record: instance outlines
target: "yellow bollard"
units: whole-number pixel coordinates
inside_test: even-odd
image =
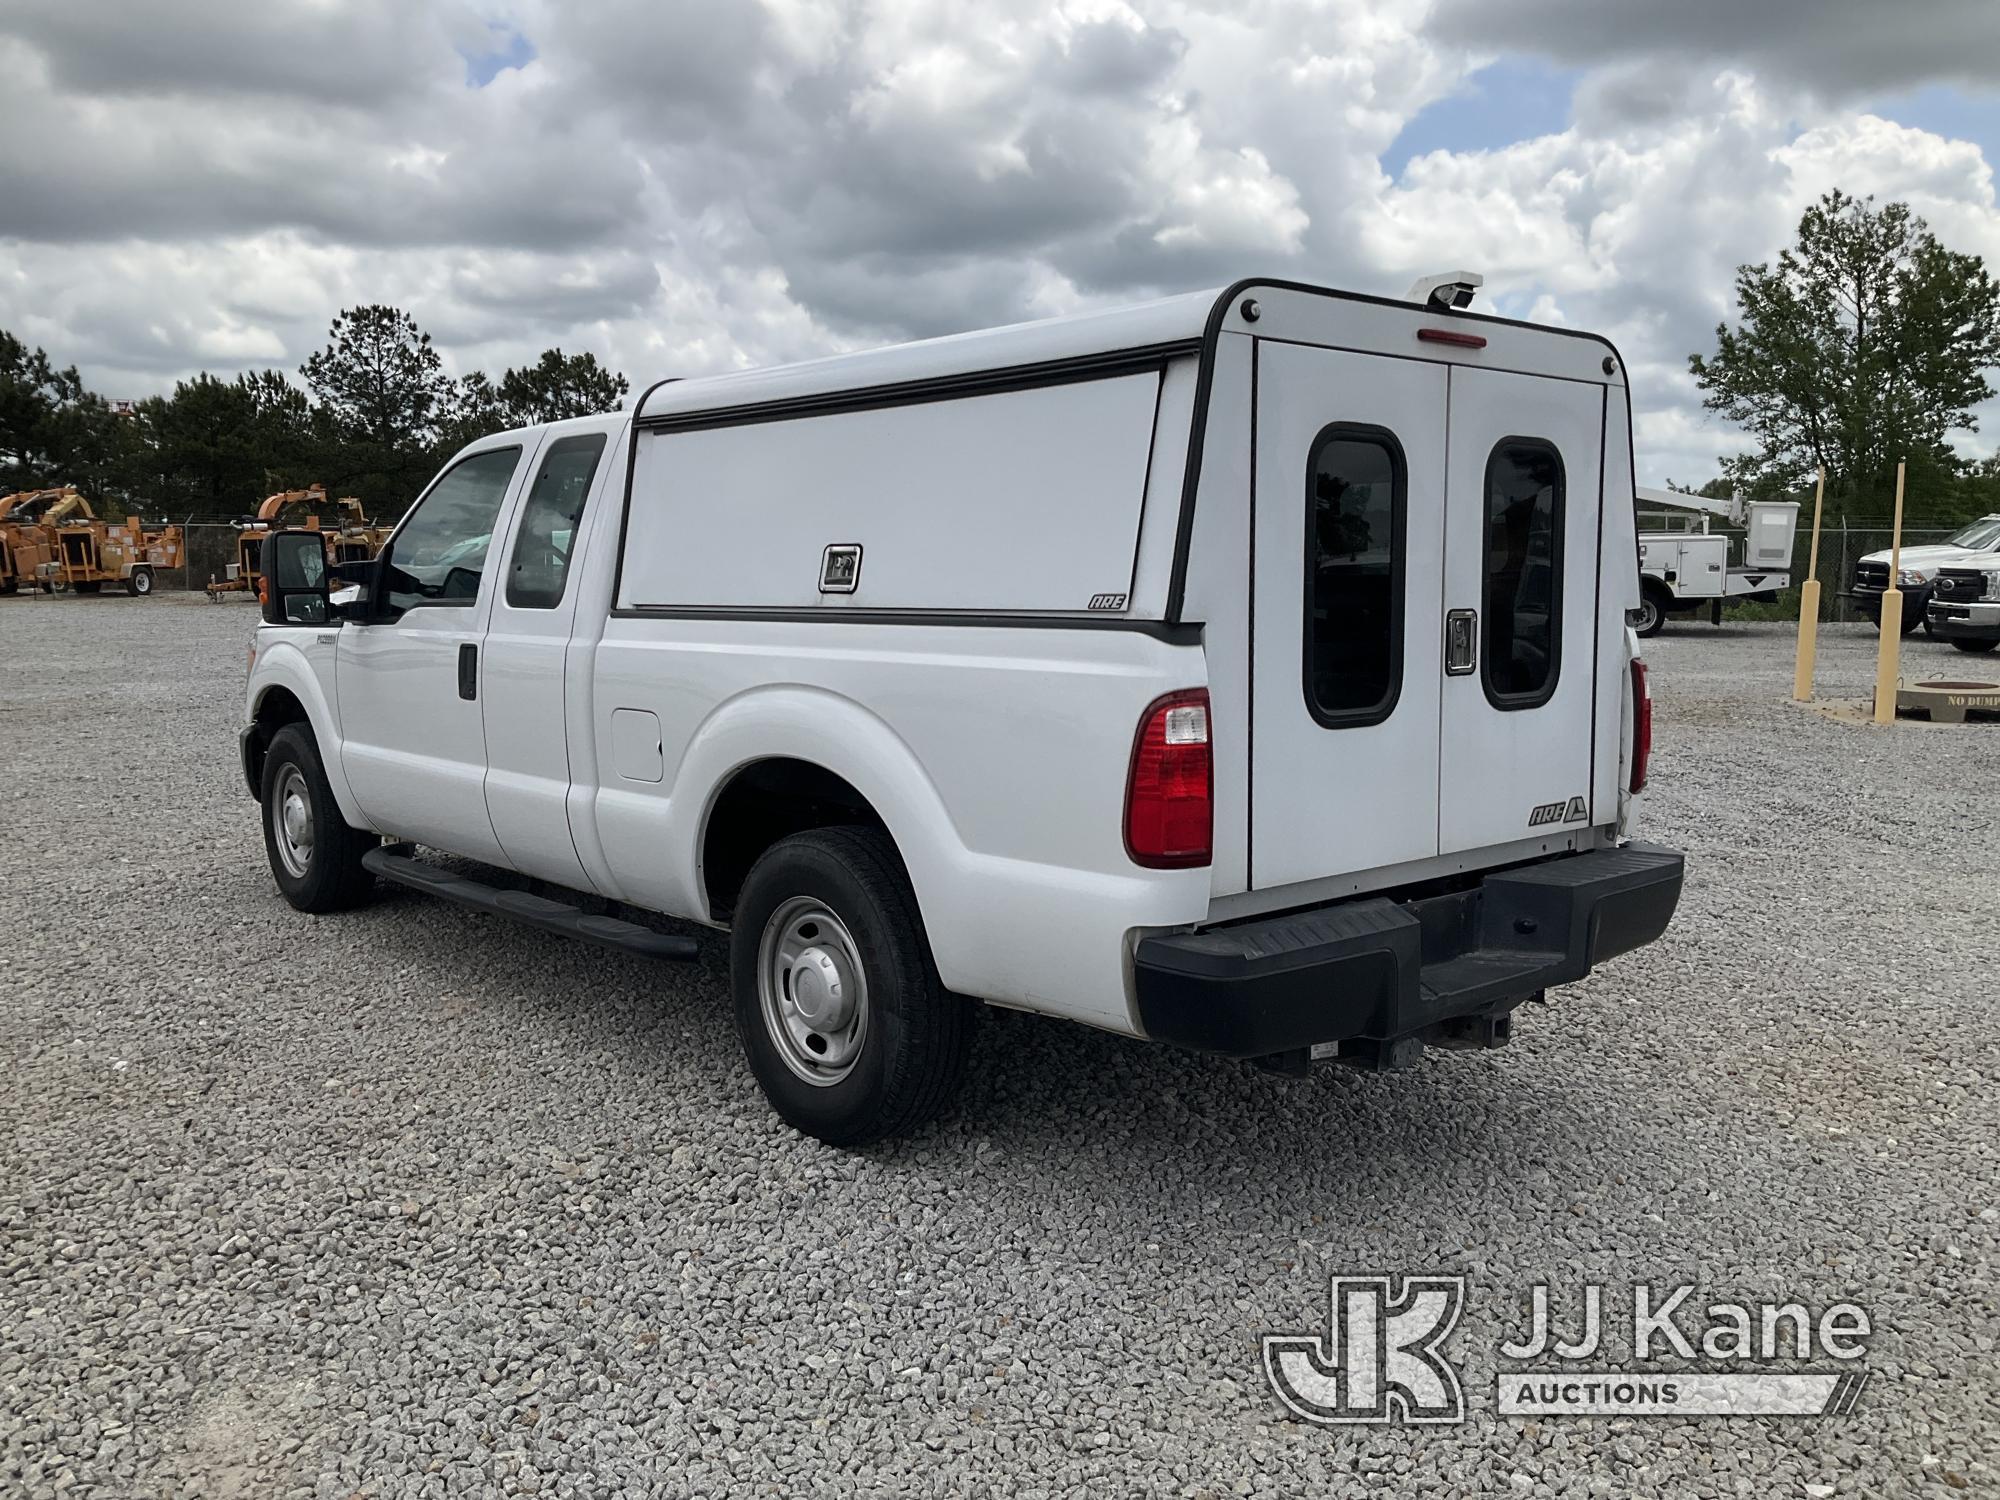
[[[1810,702],[1813,696],[1818,619],[1820,607],[1821,587],[1816,575],[1826,471],[1822,465],[1818,472],[1808,576],[1801,589],[1801,604],[1793,696],[1798,702]]]
[[[1899,461],[1894,513],[1889,583],[1881,604],[1880,631],[1874,705],[1874,723],[1893,724],[1896,718],[1896,701],[1899,679],[1902,612],[1899,587],[1900,571],[1900,537],[1904,504],[1905,464]]]

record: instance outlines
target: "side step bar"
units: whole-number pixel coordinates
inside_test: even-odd
[[[659,933],[640,925],[617,918],[584,913],[575,907],[529,893],[493,887],[426,863],[386,846],[368,850],[362,857],[362,866],[379,878],[415,889],[472,909],[517,920],[549,932],[589,942],[608,949],[654,959],[687,961],[697,959],[700,945],[691,937]]]

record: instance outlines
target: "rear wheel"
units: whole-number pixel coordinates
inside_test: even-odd
[[[135,568],[126,581],[127,592],[134,597],[148,595],[153,591],[154,581],[150,568]]]
[[[1981,640],[1954,638],[1950,643],[1958,650],[1974,654],[1983,654],[1993,651],[2000,643],[1993,640]]]
[[[102,587],[102,580],[85,580],[75,582],[72,586],[76,593],[93,595],[99,593]]]
[[[731,961],[737,1026],[751,1069],[777,1113],[792,1126],[831,1145],[849,1147],[914,1132],[944,1109],[962,1079],[970,1038],[973,1003],[944,989],[932,961],[913,891],[892,842],[878,830],[846,827],[813,830],[783,839],[761,855],[744,882],[733,918]]]
[[[373,892],[373,877],[360,865],[362,855],[379,840],[346,824],[330,789],[315,742],[307,729],[294,723],[277,730],[266,752],[262,781],[263,826],[269,863],[275,880],[286,900],[298,910],[319,913],[348,909],[364,903]]]
[[[1638,636],[1645,638],[1656,636],[1663,627],[1667,612],[1666,603],[1667,595],[1664,589],[1648,580],[1642,586],[1642,596],[1640,605],[1632,617],[1633,628]]]

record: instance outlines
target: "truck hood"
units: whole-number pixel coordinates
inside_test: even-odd
[[[1901,566],[1906,569],[1918,568],[1933,569],[1941,566],[1956,565],[1974,557],[1989,556],[1993,554],[1975,552],[1963,547],[1943,545],[1904,547],[1901,556]],[[1888,564],[1893,556],[1887,549],[1863,555],[1859,562]]]

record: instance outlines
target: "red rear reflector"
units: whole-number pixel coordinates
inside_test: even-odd
[[[1634,703],[1632,768],[1629,789],[1634,795],[1644,790],[1647,780],[1653,730],[1652,706],[1646,664],[1636,657],[1631,664]]]
[[[1128,854],[1135,863],[1152,868],[1179,868],[1208,865],[1211,860],[1213,794],[1209,699],[1205,688],[1167,694],[1148,706],[1136,736],[1126,796],[1125,837]]]
[[[1482,335],[1441,328],[1424,327],[1419,329],[1417,336],[1422,341],[1439,343],[1468,348],[1485,348],[1488,340]]]

